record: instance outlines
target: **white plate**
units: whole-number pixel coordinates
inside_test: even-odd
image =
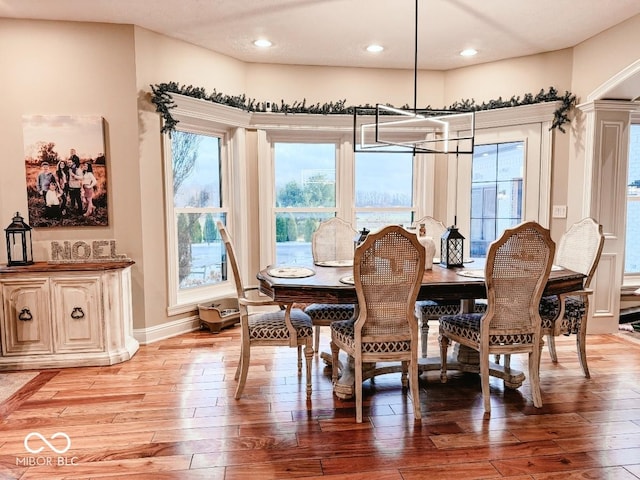
[[[331,260],[318,262],[314,263],[319,266],[334,267],[346,267],[353,266],[353,261],[352,259],[350,260]]]
[[[272,277],[281,278],[302,278],[311,276],[316,274],[313,269],[306,267],[282,266],[280,267],[274,267],[268,270],[268,274]]]
[[[564,270],[564,267],[563,267],[556,265],[552,265],[551,271],[557,271]]]
[[[354,285],[355,281],[354,282],[354,277],[353,275],[349,275],[341,278],[340,277],[340,282],[351,285]]]
[[[471,270],[463,269],[465,270],[460,270],[456,272],[458,275],[466,277],[475,278],[484,278],[484,270]]]

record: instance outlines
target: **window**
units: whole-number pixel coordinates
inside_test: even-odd
[[[217,219],[226,223],[228,209],[225,199],[225,167],[224,157],[225,134],[218,132],[205,133],[183,130],[173,131],[169,141],[170,160],[167,178],[167,201],[169,240],[169,280],[170,306],[187,305],[212,296],[211,288],[227,280],[226,255],[216,224]]]
[[[632,124],[630,128],[630,139],[628,171],[627,192],[627,208],[626,231],[625,258],[625,265],[624,270],[626,275],[640,275],[640,248],[638,248],[640,236],[640,124]]]
[[[275,219],[276,263],[281,264],[312,264],[311,236],[320,222],[336,215],[336,145],[332,143],[289,143],[279,142],[274,144],[275,196]]]
[[[355,191],[354,198],[356,221],[356,228],[360,231],[363,227],[372,230],[391,224],[412,224],[414,209],[413,180],[413,155],[409,153],[356,153],[355,158]]]
[[[272,211],[264,220],[272,225],[271,242],[275,243],[275,259],[271,260],[268,250],[262,251],[262,264],[312,264],[311,236],[321,222],[331,217],[338,216],[353,224],[354,228],[374,230],[389,224],[411,224],[415,213],[414,163],[412,154],[396,153],[354,153],[352,145],[345,135],[332,134],[297,135],[289,132],[285,134],[271,134],[268,141],[271,151],[271,171],[265,170],[258,175],[273,178]]]
[[[523,154],[523,142],[511,142],[499,144],[477,145],[473,155],[472,165],[470,251],[471,256],[482,257],[486,255],[490,243],[500,236],[505,229],[518,224],[522,221],[522,206],[523,172],[524,163]]]

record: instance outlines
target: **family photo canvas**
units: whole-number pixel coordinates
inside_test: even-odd
[[[29,223],[31,227],[55,227],[108,226],[107,165],[106,161],[103,118],[99,116],[30,115],[23,118],[24,152]]]

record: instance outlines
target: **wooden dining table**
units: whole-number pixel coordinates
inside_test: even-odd
[[[353,266],[344,266],[296,265],[295,267],[285,266],[269,266],[258,273],[259,290],[281,304],[316,303],[357,304],[357,297],[354,285],[350,283],[353,273]],[[482,275],[484,268],[484,259],[471,259],[461,268],[446,268],[435,263],[432,269],[425,270],[419,294],[417,300],[460,300],[463,311],[471,311],[474,300],[486,298],[486,286]],[[584,275],[570,270],[553,267],[549,277],[543,295],[555,295],[577,291],[583,288]],[[448,370],[457,370],[467,372],[479,373],[479,368],[477,352],[456,346],[447,364]],[[507,388],[519,388],[525,379],[524,372],[511,368],[506,368],[502,365],[490,361],[490,375],[503,379]],[[349,398],[353,396],[354,375],[350,368],[342,368],[340,379],[334,387],[334,393],[341,398]],[[440,356],[419,359],[420,372],[440,370]],[[372,366],[363,378],[371,378],[377,374],[400,370],[399,366]],[[286,276],[286,271],[299,272],[305,275],[297,278]],[[281,276],[279,272],[285,272],[285,276]],[[329,361],[327,354],[324,361]]]

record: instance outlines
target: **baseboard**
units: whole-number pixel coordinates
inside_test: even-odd
[[[133,329],[133,337],[142,345],[146,345],[169,338],[200,329],[200,320],[197,314],[192,316],[155,326],[142,329]]]

